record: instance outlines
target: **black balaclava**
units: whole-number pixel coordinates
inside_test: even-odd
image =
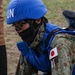
[[[40,24],[36,24],[34,19],[33,23],[32,23],[28,21],[28,22],[30,26],[29,28],[19,33],[18,33],[20,37],[21,37],[23,41],[30,43],[32,43],[34,39],[35,38],[39,28],[41,24],[40,22]]]
[[[32,24],[31,20],[29,20],[26,22],[29,23],[30,27],[27,29],[19,33],[18,33],[22,40],[31,44],[35,38],[41,25],[42,25],[42,22],[43,24],[45,20],[46,22],[46,18],[45,17],[41,18],[41,23],[39,24],[36,23],[35,20],[32,20],[33,22]]]
[[[30,42],[31,43],[32,42],[34,37],[35,37],[36,33],[37,32],[34,32],[31,28],[30,26],[29,28],[19,33],[18,33],[20,37],[21,37],[23,41]]]

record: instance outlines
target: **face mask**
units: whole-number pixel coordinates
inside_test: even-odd
[[[29,28],[19,33],[18,33],[20,37],[21,37],[23,41],[31,43],[34,39],[36,35],[36,31],[34,32],[35,31],[30,28],[32,27],[29,27]]]
[[[35,38],[37,34],[39,28],[41,24],[42,23],[38,24],[34,21],[33,21],[32,25],[28,20],[27,23],[29,23],[30,27],[27,29],[19,33],[18,33],[20,37],[21,37],[23,41],[28,42],[31,44]]]

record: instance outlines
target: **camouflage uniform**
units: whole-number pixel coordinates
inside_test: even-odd
[[[21,54],[20,59],[17,67],[16,74],[17,75],[38,75],[38,70],[37,70],[28,63],[24,55],[23,57]],[[30,46],[32,49],[33,47],[34,51],[35,49],[38,55],[40,54],[40,50],[42,38],[45,30],[44,25],[45,24],[42,24],[39,29],[37,34],[34,40]]]
[[[74,45],[75,43],[75,36],[70,35],[66,34],[57,34],[54,38],[51,44],[51,46],[52,48],[57,47],[58,51],[58,58],[55,58],[59,60],[58,61],[52,69],[52,75],[72,75],[73,65],[74,67],[75,61],[75,56],[74,58],[75,54],[75,49],[74,51],[75,47]],[[20,65],[18,72],[20,74],[15,74],[18,75],[24,75],[26,72],[27,74],[26,75],[38,75],[37,73],[38,71],[34,69],[36,68],[34,68],[27,62],[25,57],[21,55],[20,60],[19,67]],[[38,30],[40,31],[37,35],[36,38],[38,38],[34,40],[34,42],[29,46],[35,48],[35,46],[39,44],[38,40],[39,41],[41,41],[43,35],[41,35],[41,37],[38,35],[41,34],[45,33],[44,32],[44,28],[41,26],[42,27]],[[41,46],[37,47],[38,48]],[[38,51],[39,53],[39,48]],[[43,33],[41,33],[42,31]],[[41,31],[40,30],[41,28]]]
[[[16,75],[37,75],[37,73],[38,71],[29,64],[26,59],[25,56],[20,55],[20,56],[17,68]]]
[[[75,63],[75,36],[70,35],[66,34],[59,34],[55,36],[52,42],[51,46],[52,48],[57,47],[58,53],[58,61],[55,65],[52,70],[54,74],[55,72],[55,75],[72,75],[73,67]],[[53,73],[52,75],[54,75]]]

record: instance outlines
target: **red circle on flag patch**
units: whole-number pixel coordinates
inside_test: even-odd
[[[53,50],[51,53],[51,56],[54,56],[55,52]]]

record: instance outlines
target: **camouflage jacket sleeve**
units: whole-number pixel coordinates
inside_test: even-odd
[[[56,72],[54,73],[58,73],[55,75],[72,75],[73,66],[75,61],[74,52],[75,46],[74,48],[75,42],[75,36],[70,35],[66,34],[65,35],[63,34],[58,34],[58,36],[57,34],[53,40],[52,44],[50,45],[54,48],[55,47],[57,47],[58,53],[58,61],[57,66],[56,64],[54,69],[52,69]]]

